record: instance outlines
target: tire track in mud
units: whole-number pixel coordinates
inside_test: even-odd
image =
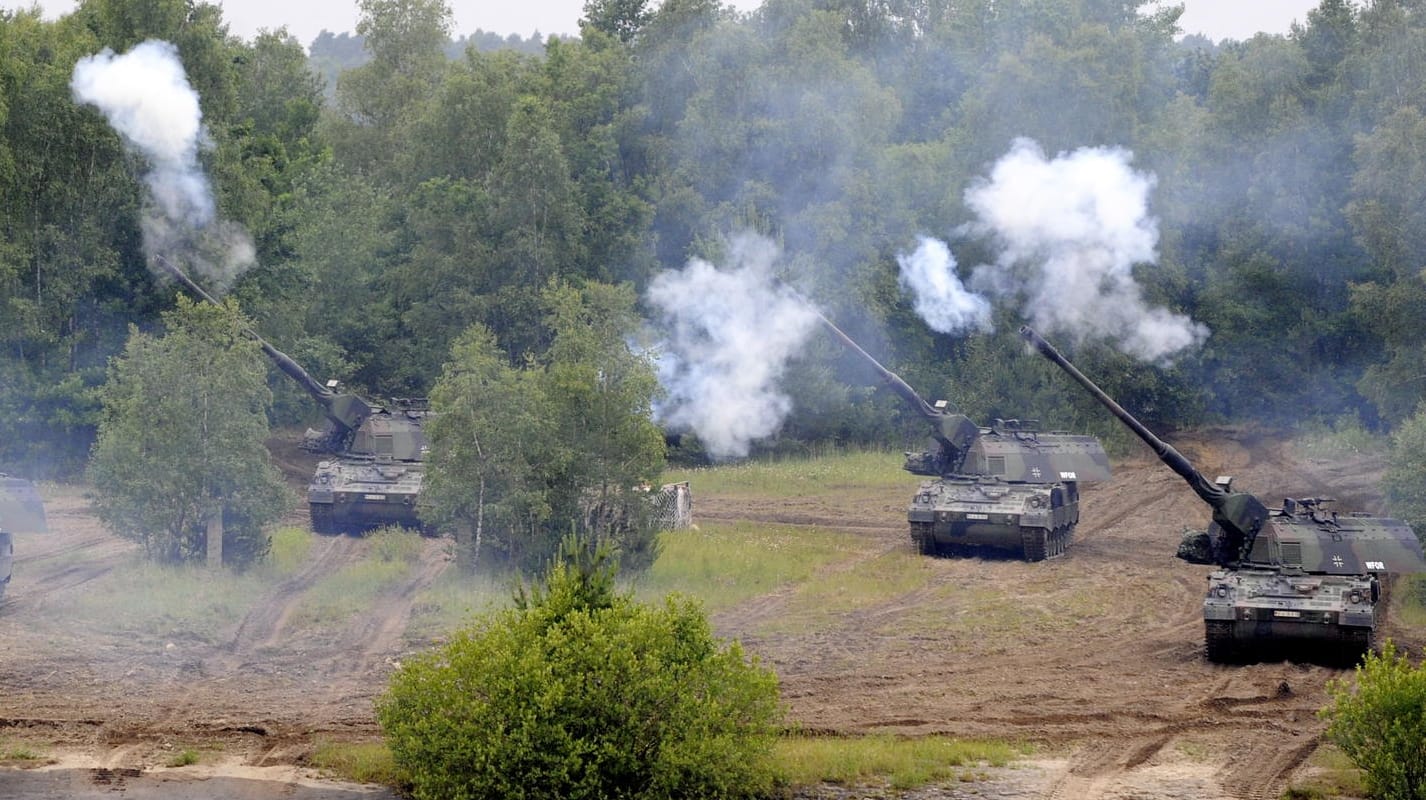
[[[286,624],[299,602],[302,594],[324,577],[335,572],[358,557],[363,543],[358,539],[346,536],[317,537],[316,554],[295,574],[277,585],[266,599],[250,610],[221,649],[235,657],[249,656],[260,650],[270,648],[278,643]]]

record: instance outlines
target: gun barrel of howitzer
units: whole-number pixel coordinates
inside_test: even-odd
[[[1192,464],[1173,447],[1156,436],[1104,392],[1035,331],[1027,325],[1020,328],[1020,334],[1044,357],[1058,366],[1084,388],[1150,447],[1167,466],[1183,478],[1202,499],[1216,509],[1222,506],[1227,494],[1224,490],[1208,481]]]
[[[895,373],[886,368],[829,320],[819,312],[814,311],[822,324],[846,347],[859,355],[871,365],[883,379],[919,413],[928,420],[938,421],[943,415],[923,399],[914,389]]]
[[[282,371],[302,386],[304,390],[326,407],[330,407],[334,397],[333,393],[319,383],[289,356],[273,346],[249,327],[244,330],[277,365]],[[216,299],[210,295],[177,267],[159,254],[155,260],[169,275],[177,280],[200,298],[214,305],[220,305]]]

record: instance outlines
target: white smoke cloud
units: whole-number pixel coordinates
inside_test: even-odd
[[[732,240],[727,269],[696,258],[682,270],[661,272],[650,284],[646,297],[662,316],[669,333],[660,366],[660,379],[669,395],[656,411],[661,423],[674,430],[693,430],[715,459],[746,456],[752,442],[775,433],[793,406],[791,400],[776,386],[788,360],[802,348],[818,321],[815,313],[798,294],[774,281],[772,267],[779,251],[769,239],[745,234]]]
[[[204,274],[216,290],[225,289],[242,271],[254,263],[255,249],[246,231],[238,224],[217,219],[210,183],[199,166],[198,153],[207,143],[198,96],[189,83],[173,44],[152,40],[139,44],[126,54],[116,55],[109,49],[76,62],[70,88],[77,102],[97,106],[128,146],[143,156],[151,168],[144,178],[148,196],[142,226],[147,254],[179,257]]]
[[[943,333],[957,333],[970,330],[991,331],[991,303],[984,297],[966,290],[955,271],[956,263],[947,245],[941,241],[925,237],[918,237],[918,248],[910,255],[898,254],[897,259],[900,266],[899,282],[903,290],[913,293],[915,311],[933,330]]]
[[[1128,354],[1148,360],[1163,360],[1206,339],[1209,329],[1183,315],[1148,306],[1132,274],[1133,265],[1156,262],[1157,221],[1148,214],[1148,196],[1155,178],[1130,168],[1131,153],[1117,148],[1084,148],[1049,160],[1035,142],[1021,138],[993,168],[990,175],[967,190],[966,201],[979,219],[966,227],[970,232],[991,236],[1001,249],[997,262],[975,268],[970,285],[979,291],[1020,300],[1031,324],[1046,331],[1060,331],[1079,338],[1106,337]]]

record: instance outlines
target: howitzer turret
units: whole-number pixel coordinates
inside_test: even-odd
[[[912,542],[925,554],[965,552],[968,548],[989,548],[1011,552],[1032,562],[1064,554],[1068,548],[1078,517],[1078,483],[1105,480],[1109,477],[1108,457],[1094,437],[1041,431],[1033,421],[997,420],[988,428],[980,427],[963,414],[944,411],[945,402],[928,403],[896,374],[887,369],[820,313],[821,324],[839,341],[868,364],[929,425],[935,451],[906,454],[905,470],[936,479],[922,482],[907,511]]]
[[[1229,477],[1210,483],[1183,455],[1153,434],[1099,388],[1027,325],[1019,330],[1041,355],[1059,366],[1147,444],[1212,510],[1212,523],[1206,531],[1190,531],[1179,547],[1178,556],[1194,563],[1212,563],[1224,568],[1208,575],[1209,588],[1204,601],[1205,643],[1209,660],[1231,661],[1252,653],[1298,654],[1313,660],[1354,661],[1369,649],[1379,620],[1380,574],[1426,571],[1426,556],[1410,527],[1398,520],[1358,512],[1339,514],[1325,508],[1332,501],[1320,498],[1285,499],[1281,508],[1270,509],[1254,495],[1232,490]]]
[[[326,423],[324,431],[308,430],[302,448],[334,457],[320,462],[307,491],[313,529],[322,534],[388,525],[421,527],[416,509],[422,484],[426,442],[422,426],[429,409],[424,399],[394,401],[390,406],[379,404],[354,394],[336,391],[316,381],[306,370],[251,329],[244,330],[277,366],[323,407]],[[159,255],[155,260],[171,276],[199,298],[218,306],[218,302],[173,264]]]

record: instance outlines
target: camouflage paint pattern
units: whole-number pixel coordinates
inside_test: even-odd
[[[326,419],[324,430],[307,430],[303,444],[304,449],[333,456],[331,460],[321,462],[307,489],[312,530],[325,534],[359,531],[389,525],[421,528],[416,509],[424,477],[426,446],[423,424],[430,411],[425,399],[394,400],[385,406],[354,394],[337,391],[335,381],[323,386],[292,358],[274,347],[252,330],[246,331],[276,366],[312,397],[323,408]],[[217,301],[166,259],[158,256],[157,263],[198,297],[217,306]]]
[[[971,548],[991,548],[1034,562],[1066,553],[1079,517],[1079,483],[1108,480],[1110,473],[1109,460],[1101,444],[1092,436],[1040,431],[1035,421],[997,420],[989,427],[980,427],[963,414],[945,412],[945,402],[930,404],[823,316],[818,317],[826,329],[850,351],[864,359],[893,390],[930,425],[933,450],[906,454],[906,471],[935,478],[921,483],[907,511],[911,541],[923,555],[958,555]]]

